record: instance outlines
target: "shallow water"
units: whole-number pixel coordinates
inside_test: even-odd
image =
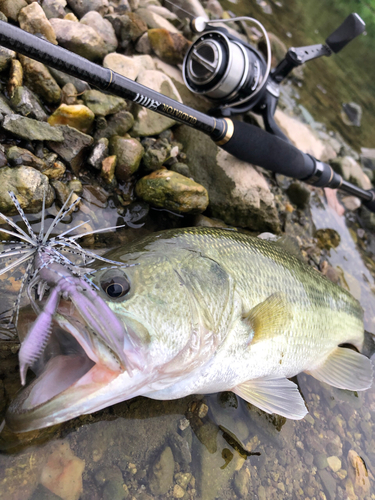
[[[374,22],[367,27],[367,36],[361,35],[347,45],[340,53],[310,61],[303,66],[304,78],[298,89],[299,98],[298,103],[306,107],[316,121],[325,123],[328,131],[339,132],[350,145],[357,151],[362,147],[375,147],[375,140],[373,132],[375,125],[375,54],[374,49],[375,39]],[[224,0],[221,4],[238,15],[249,15],[264,23],[266,29],[278,35],[287,47],[298,47],[322,42],[342,23],[346,16],[355,11],[357,4],[353,2],[338,2],[334,0],[298,0],[266,1],[272,7],[273,15],[265,14],[258,2],[251,0]],[[359,127],[345,125],[340,116],[342,103],[353,102],[361,105],[363,112],[361,126]],[[358,5],[364,5],[359,0]]]
[[[375,498],[373,486],[375,473],[375,389],[360,393],[339,390],[318,382],[306,374],[298,375],[298,383],[310,412],[303,421],[288,421],[283,418],[266,414],[229,393],[190,397],[174,401],[154,401],[141,397],[42,431],[15,435],[5,428],[0,436],[0,498],[7,500],[78,499],[160,499],[168,497],[205,500],[242,498],[251,499],[363,499]],[[313,219],[317,229],[331,228],[340,234],[340,244],[330,251],[329,264],[343,268],[346,284],[364,307],[366,327],[374,332],[375,296],[371,290],[374,280],[352,238],[353,232],[346,226],[345,221],[318,199],[312,203]],[[0,389],[12,394],[20,387],[16,351],[11,355],[12,344],[8,342],[6,354],[1,343],[2,371]],[[116,224],[118,216],[115,210],[95,207],[98,225],[104,214],[111,224]],[[49,485],[46,475],[59,476],[59,480],[54,479],[56,498],[41,483]],[[121,229],[110,236],[114,245],[120,234],[123,241],[129,229]],[[363,475],[371,485],[363,490],[360,481]],[[34,229],[38,229],[38,217],[34,216]],[[354,468],[351,464],[349,452],[355,457]]]

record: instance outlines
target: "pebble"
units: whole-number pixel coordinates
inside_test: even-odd
[[[87,106],[78,104],[73,105],[61,104],[48,119],[48,123],[53,126],[60,125],[67,125],[76,129],[84,133],[90,132],[95,117],[94,113]]]
[[[336,472],[340,470],[341,468],[341,460],[336,456],[331,456],[327,458],[328,465],[333,472]]]
[[[2,124],[2,128],[21,138],[33,141],[33,140],[40,141],[47,141],[64,142],[64,136],[62,131],[48,124],[29,118],[14,114],[5,116]]]

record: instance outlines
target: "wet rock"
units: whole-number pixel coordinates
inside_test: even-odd
[[[297,148],[302,150],[304,152],[312,155],[319,160],[326,162],[336,157],[336,152],[330,147],[318,138],[315,131],[311,127],[292,117],[287,115],[287,114],[279,109],[277,109],[275,115],[275,121],[281,129]]]
[[[362,110],[361,106],[353,102],[348,103],[344,103],[342,106],[342,111],[340,115],[343,121],[346,125],[360,127],[361,123],[362,114]]]
[[[0,95],[0,113],[3,115],[10,115],[15,113],[9,105],[9,102],[5,96],[1,94]]]
[[[51,126],[47,123],[40,122],[36,120],[19,115],[13,114],[5,117],[2,126],[4,129],[21,138],[33,141],[33,140],[42,141],[47,140],[61,142],[65,139],[60,129]]]
[[[186,52],[192,43],[179,33],[171,33],[165,29],[152,29],[148,31],[148,35],[152,49],[156,54],[160,58],[167,63],[176,65],[182,63]]]
[[[68,162],[75,174],[78,175],[79,171],[84,160],[88,148],[92,145],[93,141],[92,137],[81,132],[76,129],[66,125],[56,127],[52,127],[61,133],[63,137],[63,142],[49,142],[48,147],[57,153],[64,161]]]
[[[92,10],[84,15],[80,21],[83,24],[89,26],[95,30],[103,39],[106,45],[107,53],[113,52],[117,49],[118,43],[115,33],[111,23],[107,20],[102,17],[97,11]]]
[[[95,139],[106,138],[110,138],[116,135],[120,136],[124,136],[132,127],[134,123],[134,119],[133,115],[129,112],[124,110],[110,116],[108,120],[104,119],[103,128],[97,128],[95,135]]]
[[[180,126],[175,131],[175,139],[182,143],[187,156],[189,169],[194,180],[204,186],[209,193],[211,215],[222,220],[230,225],[250,228],[255,231],[264,231],[279,232],[279,220],[273,196],[263,176],[250,165],[237,159],[220,149],[207,137],[187,126]],[[202,170],[202,165],[206,166]]]
[[[24,74],[24,82],[31,90],[48,103],[56,103],[60,101],[61,95],[61,90],[57,83],[47,68],[41,63],[25,56],[19,55],[20,61],[22,65]]]
[[[89,85],[85,82],[79,79],[57,70],[53,69],[54,68],[49,68],[49,70],[52,75],[60,86],[63,87],[67,84],[71,83],[72,84],[73,84],[76,89],[78,93],[82,93],[86,90],[89,89]]]
[[[319,470],[318,473],[323,485],[327,498],[327,500],[335,500],[336,498],[336,482],[335,480],[329,472],[325,470]]]
[[[66,14],[65,10],[66,4],[67,6],[66,0],[43,0],[41,5],[44,12],[47,18],[47,19],[56,18],[64,18],[65,14]]]
[[[157,461],[153,465],[150,477],[149,484],[150,489],[153,495],[165,495],[173,484],[173,480],[174,468],[175,466],[172,452],[170,447],[166,447],[161,454]]]
[[[147,26],[140,16],[135,13],[127,12],[123,14],[110,14],[105,17],[112,25],[114,29],[116,36],[120,40],[122,48],[126,48],[130,42],[136,42],[147,30]]]
[[[106,56],[103,62],[103,66],[112,70],[134,81],[142,70],[154,69],[155,65],[151,57],[146,55],[129,57],[118,53],[113,53]]]
[[[85,104],[96,116],[106,116],[110,114],[113,114],[118,112],[126,107],[126,101],[122,98],[103,93],[97,90],[89,90],[84,93],[82,97]]]
[[[69,105],[72,105],[77,103],[77,94],[78,94],[77,90],[73,84],[71,83],[67,83],[67,84],[63,86],[62,90],[61,99],[61,103]]]
[[[152,54],[152,50],[150,41],[148,37],[148,33],[146,32],[138,39],[135,45],[135,49],[138,53],[145,54]]]
[[[21,64],[18,59],[12,59],[11,64],[7,86],[7,90],[10,98],[12,98],[14,94],[16,88],[22,86],[23,80],[23,69]]]
[[[54,200],[54,193],[48,182],[48,178],[32,167],[23,166],[12,168],[6,167],[0,168],[0,212],[10,216],[18,213],[7,191],[13,191],[17,198],[22,208],[29,213],[36,213],[41,210],[44,193],[46,192],[46,207],[50,207]]]
[[[187,177],[191,177],[191,173],[188,166],[184,163],[180,162],[175,162],[177,163],[172,163],[169,167],[169,169]]]
[[[20,86],[15,89],[13,95],[11,99],[12,105],[16,113],[17,113],[30,118],[33,118],[39,121],[47,121],[47,115],[38,98],[33,92],[26,87]]]
[[[61,162],[59,161],[55,161],[50,167],[43,171],[43,174],[47,176],[50,180],[59,180],[64,176],[66,169],[65,165]]]
[[[240,470],[236,472],[234,476],[233,483],[234,490],[239,497],[240,498],[246,498],[248,494],[250,481],[250,472],[248,468],[243,467]]]
[[[150,29],[163,29],[167,30],[172,33],[178,33],[178,29],[173,26],[170,22],[161,16],[149,10],[150,9],[141,8],[136,11],[136,13],[146,24]]]
[[[92,61],[101,61],[109,52],[106,42],[98,32],[91,27],[83,24],[63,19],[51,19],[50,22],[55,31],[57,40],[59,45]]]
[[[138,169],[143,155],[144,148],[137,139],[117,136],[115,136],[110,139],[109,150],[111,155],[117,156],[116,175],[117,179],[124,181],[128,180]]]
[[[108,7],[108,0],[68,0],[68,4],[75,14],[80,18],[90,11],[97,11],[103,15],[107,13]]]
[[[328,465],[330,469],[334,472],[336,472],[340,470],[341,468],[341,460],[336,456],[331,456],[327,458]]]
[[[40,171],[47,169],[47,165],[45,161],[37,157],[29,151],[25,149],[15,146],[10,147],[7,152],[7,157],[8,161],[11,166],[19,166],[21,165],[30,166]]]
[[[4,47],[0,47],[0,72],[6,70],[10,65],[13,59],[16,57],[16,53],[13,51]]]
[[[341,197],[341,202],[344,206],[347,209],[353,211],[358,210],[361,206],[362,203],[360,199],[354,196],[347,196],[342,198]]]
[[[143,156],[142,161],[143,165],[149,170],[158,170],[161,168],[167,157],[167,149],[165,148],[158,149],[149,147],[148,149],[147,147]]]
[[[136,185],[136,194],[145,201],[154,206],[184,213],[201,213],[207,208],[209,200],[207,190],[202,186],[194,181],[175,172],[164,169],[156,171],[151,174],[140,179]]]
[[[360,157],[362,166],[371,170],[375,171],[375,149],[373,148],[361,148],[361,153]]]
[[[18,17],[18,21],[22,29],[30,33],[34,34],[41,35],[47,40],[52,43],[56,45],[57,43],[55,33],[42,8],[37,2],[32,2],[21,10]]]
[[[24,0],[0,0],[0,9],[3,14],[8,18],[16,22],[18,20],[18,16],[21,9],[27,6],[27,2]]]
[[[150,136],[157,135],[166,130],[175,124],[175,120],[157,114],[149,109],[136,105],[136,116],[133,131],[135,135],[142,136]],[[182,103],[182,101],[176,88],[170,78],[159,71],[153,70],[146,70],[139,74],[137,81],[140,84],[152,89]]]
[[[116,158],[115,154],[104,159],[102,163],[101,176],[103,179],[107,184],[111,184],[114,179],[116,166],[117,156]]]
[[[221,5],[218,0],[208,0],[205,6],[207,11],[208,10],[216,19],[220,19],[223,17],[223,13],[224,11]]]
[[[102,138],[96,143],[91,152],[87,160],[87,163],[96,169],[100,171],[102,166],[102,162],[108,155],[108,148],[109,142],[107,138]]]
[[[370,489],[370,483],[367,468],[362,458],[353,450],[348,451],[348,476],[354,485],[354,489],[357,495],[363,497],[369,493]]]
[[[7,165],[7,159],[4,153],[0,149],[0,168],[6,165]]]
[[[65,440],[57,443],[53,447],[47,463],[42,470],[41,479],[41,483],[55,494],[59,496],[64,500],[78,500],[82,492],[82,474],[85,466],[85,462],[74,455],[70,448],[69,444]]]
[[[310,200],[311,192],[306,185],[299,181],[293,181],[289,186],[286,192],[291,202],[295,204],[298,208],[305,209],[309,204]]]
[[[333,169],[338,173],[346,180],[366,190],[371,189],[372,185],[369,179],[363,172],[358,162],[348,156],[340,157],[330,162]]]
[[[78,104],[76,105],[71,105],[61,104],[55,111],[48,119],[48,123],[53,126],[60,125],[68,125],[84,133],[90,131],[95,117],[94,113],[86,106]]]

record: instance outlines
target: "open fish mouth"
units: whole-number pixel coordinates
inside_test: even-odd
[[[19,393],[8,409],[6,416],[6,421],[10,428],[17,432],[27,431],[53,425],[75,417],[82,414],[95,411],[108,404],[109,385],[120,375],[126,372],[126,368],[116,354],[90,327],[79,314],[71,302],[61,300],[52,325],[52,333],[42,355],[31,368],[36,375],[35,379]],[[22,326],[30,325],[30,316],[35,313],[28,307],[22,311],[19,324],[22,338]]]

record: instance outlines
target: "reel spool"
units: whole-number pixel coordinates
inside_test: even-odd
[[[187,52],[183,65],[183,76],[186,86],[194,93],[206,96],[219,106],[215,107],[223,114],[227,115],[245,112],[257,104],[261,98],[269,75],[271,59],[271,51],[269,39],[265,29],[256,19],[245,17],[240,17],[227,20],[216,20],[207,22],[202,18],[197,18],[192,21],[192,30],[200,35]],[[252,21],[260,27],[265,37],[267,45],[267,64],[264,59],[263,55],[249,44],[236,37],[230,35],[226,29],[221,27],[212,28],[213,24],[231,21],[246,21]],[[228,112],[223,113],[227,108]]]

